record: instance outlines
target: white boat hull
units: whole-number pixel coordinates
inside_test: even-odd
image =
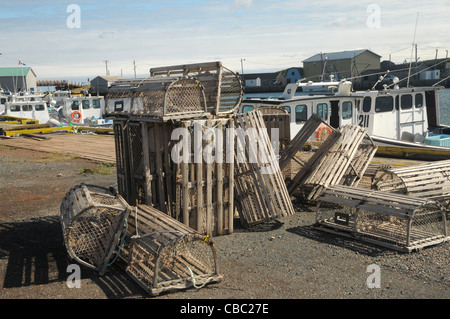
[[[374,136],[371,136],[372,140],[378,147],[377,155],[380,155],[398,157],[415,159],[432,160],[439,160],[450,159],[450,147],[436,146],[419,143],[397,140]]]

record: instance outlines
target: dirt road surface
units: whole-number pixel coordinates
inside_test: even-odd
[[[62,198],[69,189],[82,182],[102,186],[116,186],[115,170],[102,174],[96,173],[97,163],[72,156],[39,152],[4,146],[0,146],[0,299],[151,299],[155,300],[168,299],[277,299],[281,300],[292,299],[448,299],[450,295],[450,242],[411,253],[403,253],[318,231],[313,227],[315,215],[312,208],[294,200],[295,215],[248,229],[239,226],[239,220],[235,219],[235,234],[212,238],[217,249],[220,271],[225,279],[221,282],[208,285],[201,289],[189,289],[151,297],[131,280],[120,268],[113,264],[102,278],[94,272],[81,267],[81,288],[70,288],[67,282],[69,274],[66,267],[74,262],[69,260],[63,241],[59,217],[59,208]],[[379,269],[380,287],[374,287],[373,265]]]

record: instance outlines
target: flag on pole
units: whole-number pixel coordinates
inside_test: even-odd
[[[21,63],[20,59],[18,65],[21,65],[26,66],[26,64],[22,62]]]

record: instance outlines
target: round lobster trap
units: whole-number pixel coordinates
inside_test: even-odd
[[[129,205],[126,202],[120,195],[113,195],[112,191],[108,189],[95,186],[89,186],[91,190],[83,183],[74,187],[67,193],[60,206],[60,217],[65,244],[68,253],[70,257],[86,267],[97,270],[102,276],[111,262],[114,252],[119,245],[121,234],[125,235],[124,228],[130,209]]]
[[[220,282],[223,278],[218,272],[216,252],[213,243],[208,236],[201,235],[194,230],[150,206],[141,205],[130,213],[128,235],[130,239],[130,244],[122,250],[122,257],[127,261],[126,273],[151,295],[154,296],[166,291],[179,289],[194,288],[201,288],[209,283]]]
[[[152,77],[136,80],[120,80],[113,83],[106,97],[106,101],[105,116],[127,116],[151,117],[165,120],[174,118],[200,116],[207,113],[207,107],[205,93],[205,89],[198,79],[188,76],[177,77],[172,76],[168,77]]]

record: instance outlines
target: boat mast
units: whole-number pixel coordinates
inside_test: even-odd
[[[415,27],[413,40],[412,47],[410,62],[408,74],[407,83],[407,87],[409,87],[410,78],[412,62],[413,54],[415,46],[415,39],[416,35],[417,25],[418,20],[419,12],[417,12],[416,21]]]

